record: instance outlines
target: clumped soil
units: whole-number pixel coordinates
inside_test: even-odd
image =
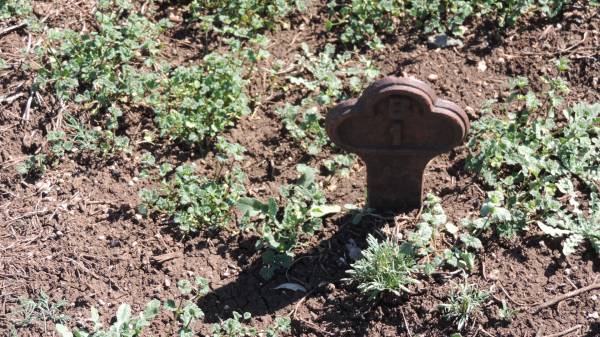
[[[0,102],[0,333],[7,334],[20,298],[36,298],[42,289],[55,301],[65,299],[70,303],[66,310],[73,323],[85,324],[91,306],[96,306],[107,323],[121,302],[131,303],[137,311],[152,298],[167,299],[176,295],[175,282],[196,275],[209,279],[212,292],[197,303],[206,314],[205,323],[213,323],[229,317],[233,311],[250,311],[253,325],[264,328],[277,316],[292,315],[294,336],[448,336],[454,330],[437,308],[458,278],[426,280],[414,294],[371,303],[344,279],[349,260],[346,244],[352,240],[364,248],[367,234],[388,227],[412,227],[416,211],[390,220],[368,217],[355,226],[348,214],[326,218],[323,229],[311,238],[307,248],[299,252],[291,270],[266,282],[259,277],[260,257],[254,249],[255,237],[229,230],[205,231],[192,238],[182,238],[168,225],[137,216],[138,192],[146,183],[137,178],[142,147],[113,161],[67,159],[37,179],[23,179],[15,173],[15,166],[43,145],[44,136],[58,115],[50,97],[32,107],[29,120],[22,119],[32,75],[18,66],[27,60],[20,51],[38,42],[44,36],[19,29],[0,37],[0,57],[10,62],[12,69],[0,71],[0,92],[5,95],[21,92],[27,93],[10,103]],[[424,38],[407,26],[388,39],[389,46],[384,51],[368,52],[384,75],[410,76],[429,82],[440,96],[455,102],[467,111],[471,120],[479,119],[479,109],[487,99],[506,97],[508,76],[528,76],[534,88],[541,88],[540,75],[554,74],[552,60],[563,55],[572,61],[566,76],[573,89],[568,101],[599,101],[599,15],[594,9],[576,4],[555,20],[533,19],[514,29],[497,34],[481,22],[464,39],[465,46],[432,50]],[[478,269],[468,280],[493,293],[482,315],[474,317],[464,336],[547,336],[580,325],[570,336],[600,336],[600,291],[587,292],[535,313],[532,308],[554,297],[599,281],[600,263],[589,247],[567,258],[560,254],[560,242],[533,231],[513,241],[484,240],[485,249],[477,255]],[[243,167],[248,177],[247,188],[251,196],[261,197],[276,194],[280,185],[291,182],[296,176],[295,166],[302,162],[318,168],[332,152],[329,148],[316,157],[307,156],[286,132],[273,110],[294,95],[280,94],[226,132],[226,137],[249,149]],[[454,223],[477,213],[486,194],[476,178],[464,170],[465,147],[432,160],[425,174],[425,190],[440,196],[446,213]],[[270,34],[272,58],[291,63],[303,41],[314,50],[321,50],[327,42],[336,42],[336,35],[323,29],[326,18],[323,5],[316,3],[310,13],[292,20],[291,28]],[[77,30],[90,29],[93,2],[49,2],[35,1],[35,13],[51,27],[67,27]],[[360,161],[353,167],[349,177],[327,176],[320,177],[330,203],[364,203],[365,167]],[[174,63],[197,62],[207,50],[184,23],[177,23],[164,34],[165,53]],[[210,170],[210,157],[202,158],[196,151],[164,143],[154,150],[173,163],[194,162],[203,170]],[[141,139],[141,129],[152,122],[146,113],[134,111],[127,121],[131,140]],[[152,334],[163,336],[176,334],[171,318],[163,315],[152,325]],[[53,324],[36,323],[20,331],[22,335],[53,335]],[[510,322],[500,319],[498,310],[501,300],[520,311]],[[272,289],[285,281],[301,283],[309,292],[301,293]],[[159,13],[164,18],[181,10],[180,5],[164,5]],[[251,90],[269,97],[258,79]],[[199,324],[200,333],[208,334],[211,324]]]

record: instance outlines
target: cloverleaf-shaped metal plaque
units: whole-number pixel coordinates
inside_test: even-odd
[[[367,167],[368,202],[371,208],[395,211],[412,209],[420,206],[422,197],[423,174],[426,166],[431,159],[463,143],[469,128],[469,121],[463,110],[454,103],[437,98],[432,89],[425,83],[414,79],[391,77],[387,77],[374,83],[364,91],[360,98],[342,102],[328,113],[326,120],[327,133],[334,143],[347,151],[355,153],[363,159]]]

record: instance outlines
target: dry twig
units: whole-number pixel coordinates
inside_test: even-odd
[[[533,312],[538,312],[543,309],[551,306],[568,298],[573,297],[592,290],[596,289],[600,289],[600,283],[595,283],[579,289],[578,289],[556,297],[555,298],[540,305],[533,309],[535,311]]]
[[[31,105],[32,101],[33,101],[34,93],[35,92],[31,91],[28,99],[25,106],[24,111],[22,118],[23,120],[28,121],[29,121]]]
[[[545,337],[560,337],[568,334],[575,331],[579,330],[582,326],[583,325],[577,325],[568,329],[554,334],[542,336]]]
[[[312,289],[301,298],[298,302],[294,308],[294,309],[287,315],[293,319],[296,319],[296,313],[299,307],[307,298],[309,296],[316,291],[319,287],[320,289],[321,284]]]
[[[21,97],[26,95],[25,93],[21,92],[20,92],[10,96],[0,96],[0,103],[4,103],[5,102],[9,104],[13,103],[15,100]]]
[[[8,27],[0,32],[0,37],[5,35],[13,31],[24,27],[28,24],[24,22],[22,23]]]
[[[405,327],[409,336],[412,337],[413,335],[411,331],[410,327],[406,318],[404,312],[403,308],[400,308],[400,311],[402,315]]]
[[[154,262],[160,263],[161,264],[168,261],[173,259],[182,258],[183,256],[182,252],[178,251],[173,252],[150,257],[152,258],[149,258]]]

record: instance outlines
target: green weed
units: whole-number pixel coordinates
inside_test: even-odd
[[[30,0],[0,0],[0,21],[14,18],[19,17],[26,16],[32,13],[32,8]]]
[[[568,84],[560,78],[544,79],[548,87],[544,95],[538,95],[528,89],[528,81],[522,77],[511,81],[512,93],[506,105],[500,106],[506,117],[487,115],[473,124],[472,137],[468,145],[472,152],[467,161],[467,168],[478,173],[486,184],[492,188],[478,218],[465,221],[464,225],[476,234],[493,227],[500,236],[510,238],[536,224],[545,233],[556,236],[567,236],[563,248],[563,253],[568,256],[586,238],[600,254],[600,241],[598,220],[600,207],[597,194],[600,180],[600,137],[600,104],[581,103],[562,109],[564,99],[561,95],[569,92]],[[587,215],[581,206],[584,199],[590,205]]]
[[[512,26],[521,18],[537,14],[553,17],[559,13],[570,0],[512,0],[508,1],[486,0],[389,0],[382,1],[364,0],[356,0],[338,1],[334,0],[327,3],[330,10],[330,20],[325,24],[329,30],[337,29],[341,31],[341,41],[350,45],[361,46],[364,42],[371,48],[377,49],[383,47],[381,35],[393,33],[401,24],[412,24],[422,29],[425,34],[435,32],[442,33],[447,32],[459,36],[463,35],[466,29],[465,25],[473,20],[480,19],[491,21],[499,27]]]
[[[283,121],[286,128],[292,137],[297,140],[308,153],[312,155],[318,154],[324,146],[330,143],[323,126],[326,109],[330,108],[334,104],[349,97],[353,94],[358,94],[364,87],[368,83],[378,76],[379,72],[371,61],[361,56],[359,61],[352,60],[352,53],[348,52],[336,55],[334,45],[330,44],[326,45],[324,51],[317,55],[313,54],[309,49],[308,45],[302,44],[302,53],[297,59],[294,65],[295,74],[287,79],[289,83],[285,90],[297,90],[306,92],[306,97],[297,105],[287,103],[276,111]]]
[[[414,276],[419,272],[413,255],[403,250],[399,244],[389,239],[380,242],[371,235],[367,237],[368,248],[362,251],[363,258],[351,265],[351,269],[346,272],[351,276],[348,279],[358,283],[358,289],[363,293],[367,294],[370,299],[375,299],[383,292],[389,292],[399,296],[401,292],[411,292],[407,286],[420,283]]]
[[[28,156],[22,163],[17,164],[15,168],[17,173],[23,176],[30,176],[34,177],[43,175],[46,171],[50,163],[47,156],[42,153]]]
[[[56,324],[64,323],[70,320],[70,317],[61,312],[68,306],[68,301],[62,300],[53,303],[44,291],[40,291],[37,300],[26,298],[19,300],[19,310],[15,314],[16,319],[15,327],[18,328],[31,326],[35,322],[42,322],[44,331],[47,331],[46,321],[50,321]]]
[[[138,209],[141,214],[147,214],[153,210],[163,217],[172,220],[183,233],[195,232],[205,228],[222,228],[231,221],[233,216],[232,208],[245,193],[243,183],[244,175],[237,167],[214,178],[201,177],[196,174],[194,166],[185,164],[176,168],[170,179],[166,176],[170,171],[170,165],[161,166],[162,188],[156,190],[144,189],[140,191],[141,204]]]
[[[132,316],[132,309],[130,305],[125,303],[121,304],[117,310],[116,317],[116,321],[109,327],[105,330],[101,321],[100,316],[96,308],[91,307],[91,320],[93,327],[90,331],[75,329],[73,331],[63,324],[56,324],[56,331],[63,337],[133,337],[142,336],[144,329],[150,325],[152,320],[160,313],[160,301],[156,300],[152,300],[146,306],[144,310],[136,317]]]
[[[505,300],[503,300],[502,299],[501,306],[498,311],[498,316],[503,320],[510,321],[519,313],[519,309],[514,309],[510,307],[509,306]]]
[[[193,144],[209,144],[213,138],[227,127],[232,126],[237,119],[250,112],[249,100],[246,94],[247,81],[242,77],[245,73],[242,58],[233,53],[213,53],[206,56],[201,65],[197,66],[175,68],[167,78],[162,80],[161,86],[162,90],[148,99],[148,104],[155,108],[156,120],[161,136],[167,136],[172,139]]]
[[[381,39],[379,35],[394,32],[397,27],[399,21],[405,14],[404,1],[389,0],[385,1],[360,0],[344,1],[334,1],[328,1],[331,18],[326,24],[327,29],[330,30],[337,26],[341,26],[341,32],[340,39],[343,43],[355,45],[365,42],[370,48],[379,49],[383,47]]]
[[[409,231],[407,234],[407,240],[402,243],[403,250],[412,252],[415,256],[419,257],[419,267],[426,275],[430,275],[436,271],[439,267],[449,266],[453,268],[457,268],[467,272],[473,271],[475,264],[475,255],[467,249],[481,249],[482,245],[481,241],[468,233],[464,233],[460,234],[460,228],[448,221],[447,217],[438,197],[428,194],[423,202],[423,207],[420,220],[417,224],[415,231]],[[450,247],[445,248],[442,239],[442,231],[450,234],[449,239],[454,239],[456,242]]]
[[[235,0],[231,1],[219,0],[193,0],[190,5],[191,20],[200,22],[203,31],[213,31],[222,35],[227,35],[245,38],[250,38],[263,31],[268,29],[272,29],[287,17],[293,13],[297,13],[305,11],[309,2],[308,0],[278,0],[274,1],[258,0]]]
[[[177,282],[179,296],[175,299],[166,299],[161,307],[161,301],[155,299],[148,302],[143,312],[136,317],[132,316],[132,310],[130,305],[125,303],[119,306],[114,323],[105,330],[97,309],[91,308],[91,319],[92,326],[91,330],[70,329],[61,323],[56,324],[56,331],[63,337],[135,337],[149,335],[154,333],[147,328],[158,315],[167,312],[172,313],[172,318],[178,328],[177,337],[190,337],[198,335],[195,329],[196,323],[204,318],[204,312],[195,304],[199,299],[209,293],[210,289],[208,280],[202,277],[196,277],[194,282],[184,279]],[[263,331],[246,324],[242,320],[250,320],[250,313],[240,314],[234,311],[232,317],[211,326],[212,337],[248,337],[257,336],[278,337],[280,333],[289,333],[291,321],[289,317],[276,317],[274,323]]]
[[[78,110],[69,120],[69,127],[76,132],[75,141],[80,143],[82,149],[98,150],[105,153],[125,148],[129,140],[123,135],[118,134],[123,112],[137,106],[143,106],[145,97],[156,88],[158,75],[152,70],[156,63],[155,57],[159,49],[158,35],[167,25],[166,21],[155,23],[143,16],[134,12],[131,4],[126,1],[111,1],[105,0],[99,2],[95,16],[98,26],[98,30],[87,33],[55,29],[48,31],[48,45],[38,48],[38,53],[43,56],[46,64],[38,71],[34,89],[51,87],[57,99],[64,108],[65,103],[72,102],[78,106]],[[82,118],[88,114],[91,126],[85,125]]]
[[[238,207],[244,215],[242,222],[242,230],[255,231],[259,234],[260,238],[257,242],[257,247],[266,250],[263,254],[263,267],[261,271],[261,276],[266,279],[270,279],[277,270],[291,266],[295,249],[303,245],[303,240],[315,234],[317,230],[321,228],[323,216],[341,211],[339,206],[326,205],[326,199],[315,179],[316,170],[304,165],[297,165],[300,176],[294,185],[283,186],[280,191],[282,201],[278,202],[276,198],[272,197],[265,203],[253,198],[239,198]]]
[[[338,174],[343,177],[348,177],[350,173],[351,168],[354,163],[355,159],[354,155],[348,154],[337,154],[330,159],[326,159],[323,163],[323,165],[328,172]]]
[[[191,337],[195,335],[194,326],[196,320],[204,318],[204,312],[196,305],[196,301],[210,292],[208,280],[202,277],[196,277],[194,284],[187,280],[181,280],[176,284],[180,293],[180,297],[178,301],[174,300],[165,300],[164,305],[165,309],[172,312],[175,319],[181,324],[178,335],[182,337]]]
[[[489,296],[489,294],[478,290],[473,284],[465,283],[456,286],[448,299],[448,303],[439,304],[440,309],[443,311],[445,318],[455,322],[458,330],[462,330],[472,317],[481,313],[481,308],[485,301]]]
[[[381,243],[371,236],[367,238],[368,247],[363,252],[363,258],[352,265],[348,272],[351,276],[350,280],[358,282],[358,288],[372,299],[385,291],[398,295],[403,291],[409,292],[408,285],[418,283],[417,276],[430,276],[446,266],[458,270],[465,274],[475,269],[475,254],[468,250],[478,250],[483,248],[481,241],[469,233],[460,233],[462,229],[448,221],[446,214],[438,197],[428,193],[424,201],[421,215],[414,231],[406,231],[403,236],[407,239],[400,242],[388,239]],[[354,224],[357,216],[374,216],[368,208],[359,212],[355,215]],[[356,207],[346,207],[357,211]]]
[[[266,331],[259,333],[259,330],[242,322],[244,320],[248,321],[251,317],[251,314],[247,312],[243,314],[244,315],[234,311],[232,317],[220,323],[213,324],[212,329],[212,337],[251,337],[255,336],[278,337],[280,333],[285,333],[290,331],[291,321],[289,317],[276,317],[274,325],[268,327]]]

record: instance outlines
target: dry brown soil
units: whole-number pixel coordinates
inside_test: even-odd
[[[293,336],[448,336],[453,330],[436,308],[459,278],[426,280],[413,295],[376,303],[368,302],[353,285],[344,281],[347,257],[346,243],[353,240],[364,248],[366,235],[387,226],[413,226],[415,212],[387,221],[367,217],[360,225],[352,225],[348,215],[328,217],[323,230],[310,239],[310,247],[298,252],[296,264],[285,274],[266,282],[259,277],[260,257],[253,248],[255,237],[228,231],[208,231],[192,238],[181,238],[167,225],[136,216],[139,189],[146,184],[137,178],[142,147],[109,162],[73,158],[66,160],[36,180],[24,179],[15,173],[15,166],[42,144],[48,126],[56,122],[56,109],[48,98],[32,107],[30,120],[21,119],[32,77],[31,71],[17,69],[21,63],[33,58],[21,51],[43,39],[43,34],[20,29],[0,37],[0,56],[14,66],[0,72],[0,96],[21,92],[26,94],[11,103],[0,102],[0,334],[7,334],[20,297],[35,298],[42,289],[54,300],[66,299],[69,303],[66,313],[73,318],[71,323],[85,323],[90,306],[96,306],[107,323],[120,303],[129,302],[138,310],[152,298],[166,299],[175,295],[175,282],[195,274],[209,279],[212,292],[198,302],[208,317],[197,329],[207,335],[210,323],[229,317],[232,311],[249,311],[254,325],[263,328],[277,316],[293,314]],[[462,48],[430,49],[425,39],[407,27],[388,39],[388,46],[384,51],[368,52],[384,75],[412,76],[429,82],[440,96],[458,103],[476,120],[484,100],[505,97],[507,77],[521,75],[530,77],[534,88],[540,87],[539,75],[554,74],[552,60],[562,55],[572,60],[567,78],[573,89],[568,100],[599,101],[600,14],[588,7],[576,5],[554,20],[533,19],[500,35],[477,23]],[[485,306],[484,314],[475,317],[463,336],[548,336],[576,326],[581,327],[567,336],[600,336],[600,290],[585,292],[534,314],[530,308],[554,297],[599,281],[600,262],[590,248],[565,258],[560,252],[560,242],[533,231],[513,241],[484,240],[485,250],[477,256],[478,269],[468,280],[495,295]],[[245,117],[225,135],[249,149],[245,167],[249,194],[264,198],[295,177],[294,167],[301,162],[317,167],[332,153],[328,149],[315,158],[304,155],[273,112],[276,106],[299,97],[299,93],[278,95],[250,116]],[[456,223],[477,212],[485,195],[476,178],[464,170],[465,147],[435,159],[426,170],[426,190],[439,195],[450,219]],[[323,30],[325,12],[318,2],[311,13],[293,20],[291,28],[271,34],[271,57],[291,62],[304,41],[317,50],[337,37]],[[90,29],[93,2],[34,1],[37,15],[45,17],[48,27],[67,27],[77,30]],[[358,162],[348,178],[320,176],[331,204],[364,203],[365,168]],[[180,22],[164,34],[165,55],[175,63],[197,61],[206,48]],[[155,152],[175,164],[190,160],[209,171],[211,161],[192,151],[160,143]],[[133,142],[141,138],[141,129],[152,126],[151,117],[135,110],[128,119],[128,133]],[[166,314],[153,324],[152,333],[160,336],[175,335],[175,326]],[[37,322],[18,333],[23,336],[53,335],[53,324]],[[497,314],[500,299],[520,311],[511,322],[501,320]],[[301,283],[309,291],[305,294],[272,289],[285,281]],[[159,7],[159,17],[182,9],[182,4]],[[155,257],[172,253],[175,258],[159,263]],[[264,90],[258,80],[253,89],[256,93]],[[0,22],[0,30],[18,22]],[[486,70],[477,68],[484,61]]]

